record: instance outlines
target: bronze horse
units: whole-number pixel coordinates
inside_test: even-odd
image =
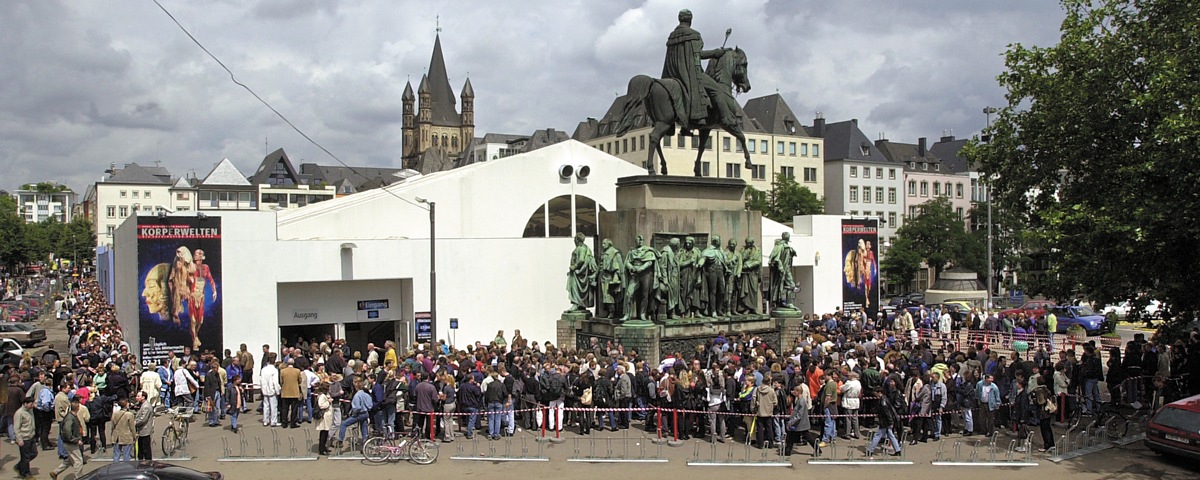
[[[644,75],[637,75],[630,80],[627,93],[628,101],[615,131],[618,137],[622,136],[631,128],[640,107],[647,113],[653,125],[650,135],[650,143],[654,147],[648,151],[647,168],[649,175],[656,175],[654,157],[657,151],[663,175],[668,174],[667,165],[661,149],[661,138],[675,134],[675,124],[685,124],[687,119],[679,119],[673,106],[672,95],[680,95],[683,90],[676,79],[657,79]],[[744,52],[739,47],[727,51],[719,57],[709,61],[705,73],[715,80],[723,89],[718,96],[718,101],[727,102],[729,112],[738,111],[732,91],[735,86],[738,93],[748,92],[751,88],[747,73],[747,60]],[[739,118],[732,124],[719,124],[719,109],[714,105],[709,107],[707,120],[704,125],[693,127],[699,130],[699,138],[708,139],[712,129],[717,126],[736,137],[744,155],[747,169],[753,168]],[[702,176],[701,161],[707,142],[701,140],[695,162],[694,176]]]

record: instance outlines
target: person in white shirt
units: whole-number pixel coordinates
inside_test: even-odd
[[[276,353],[269,353],[266,365],[261,368],[259,375],[259,382],[264,405],[263,418],[263,422],[264,426],[280,426],[279,419],[279,396],[281,392],[281,387],[279,381],[279,371],[275,365]]]
[[[184,406],[193,405],[194,401],[194,395],[198,390],[198,382],[186,366],[182,366],[174,371],[173,377],[175,399],[174,404],[178,406]],[[194,368],[194,364],[189,365]]]
[[[851,372],[848,380],[844,382],[840,388],[842,413],[846,416],[846,430],[850,438],[856,439],[859,438],[859,421],[858,412],[860,408],[860,399],[862,387],[857,373]]]
[[[138,381],[142,392],[144,392],[148,403],[152,406],[158,405],[160,399],[160,393],[162,386],[162,379],[154,368],[147,368],[139,377]]]

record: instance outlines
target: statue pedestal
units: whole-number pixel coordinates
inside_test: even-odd
[[[776,309],[771,312],[771,316],[780,332],[781,348],[783,352],[792,352],[798,344],[798,339],[802,339],[807,329],[807,325],[803,322],[803,314],[800,310],[783,308],[784,309]]]

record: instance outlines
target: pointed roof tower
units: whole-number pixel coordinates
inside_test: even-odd
[[[462,98],[474,98],[475,95],[469,77],[468,77],[462,90],[461,95]]]
[[[456,99],[449,83],[440,41],[440,34],[435,36],[435,43],[428,71],[428,85],[432,103],[432,120],[434,124],[446,126],[460,126],[460,118],[456,108]]]
[[[415,100],[414,92],[411,86],[411,81],[406,82],[406,86],[402,95],[402,101],[411,101]]]
[[[424,94],[429,93],[428,80],[428,75],[423,74],[417,90],[418,94]]]

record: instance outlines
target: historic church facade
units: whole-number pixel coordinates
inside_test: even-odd
[[[455,95],[449,83],[439,35],[435,39],[433,52],[427,73],[423,75],[415,95],[411,83],[407,82],[403,95],[403,166],[424,173],[453,169],[454,162],[469,146],[474,136],[474,94],[471,82],[467,79],[458,97],[462,101],[461,114],[456,104]]]

